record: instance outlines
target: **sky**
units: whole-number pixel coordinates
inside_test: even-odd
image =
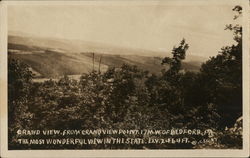
[[[233,18],[235,13],[232,11],[233,5],[212,5],[208,6],[204,5],[146,5],[142,4],[130,5],[123,4],[117,5],[29,5],[14,5],[8,6],[8,31],[20,32],[29,34],[34,36],[82,40],[86,41],[110,44],[116,46],[131,48],[138,48],[147,50],[151,50],[163,52],[170,52],[175,45],[178,45],[182,38],[185,38],[190,47],[188,53],[195,55],[207,57],[216,55],[222,46],[232,45],[233,41],[232,32],[224,30],[226,24],[234,23]]]

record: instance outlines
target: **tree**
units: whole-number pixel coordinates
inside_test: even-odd
[[[205,91],[202,95],[208,96],[204,102],[213,104],[217,105],[218,111],[222,118],[220,122],[221,127],[229,126],[233,125],[236,119],[242,115],[242,27],[238,24],[234,25],[230,24],[226,26],[226,30],[231,30],[234,34],[234,39],[236,43],[230,46],[223,47],[217,56],[213,57],[204,64],[202,65],[201,70],[201,75],[199,81],[203,83],[202,87]],[[232,10],[238,12],[234,19],[238,19],[242,13],[242,7],[237,6]]]
[[[186,53],[187,49],[188,51],[189,46],[190,45],[186,44],[185,39],[182,39],[182,40],[179,45],[178,47],[174,47],[172,51],[173,58],[172,56],[172,58],[166,57],[162,60],[162,64],[169,64],[170,68],[166,71],[166,76],[168,77],[172,77],[178,74],[181,69],[181,61],[185,59]]]
[[[29,69],[28,65],[25,64],[16,59],[8,58],[8,125],[9,133],[8,137],[10,142],[16,141],[16,138],[15,133],[17,129],[24,129],[30,126],[33,115],[29,110],[28,103],[28,99],[30,96],[30,89],[32,78],[32,73]]]

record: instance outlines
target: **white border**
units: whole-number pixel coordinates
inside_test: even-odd
[[[209,2],[205,0],[187,0],[167,1],[162,0],[158,1],[140,0],[134,1],[42,1],[39,2],[35,1],[4,1],[0,2],[0,51],[0,87],[1,123],[1,138],[1,157],[167,157],[165,156],[172,157],[249,157],[249,112],[249,72],[249,26],[248,13],[249,7],[248,0],[237,0],[243,7],[243,17],[244,21],[243,30],[243,96],[243,150],[233,149],[229,149],[223,150],[219,149],[213,150],[215,149],[204,150],[206,149],[172,150],[169,149],[165,150],[7,150],[7,79],[7,10],[7,6],[10,5],[49,5],[56,5],[60,4],[67,5],[113,5],[113,6],[122,4],[131,5],[139,5],[143,3],[143,5],[209,5],[230,5],[231,3],[235,3],[235,0],[209,0]]]

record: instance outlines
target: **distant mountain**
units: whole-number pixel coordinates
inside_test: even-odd
[[[9,56],[16,58],[24,62],[29,65],[37,77],[44,78],[56,78],[63,75],[79,75],[83,73],[87,73],[93,71],[93,52],[94,54],[94,69],[97,70],[99,69],[99,62],[100,64],[100,71],[104,72],[110,67],[118,67],[125,63],[127,64],[136,65],[140,68],[147,70],[153,73],[159,74],[164,67],[161,64],[162,57],[157,56],[158,52],[148,51],[140,49],[131,49],[112,46],[104,44],[94,43],[92,42],[76,41],[57,39],[40,38],[27,36],[18,36],[10,35],[8,38],[8,48]],[[198,57],[191,58],[193,59],[183,63],[183,68],[190,71],[199,71],[200,66],[203,61]]]
[[[74,40],[61,39],[49,38],[33,37],[27,36],[23,36],[9,35],[8,38],[8,43],[11,44],[22,45],[27,46],[38,47],[46,49],[59,49],[64,51],[68,53],[90,52],[93,52],[105,54],[124,54],[128,55],[129,54],[134,55],[136,54],[138,55],[149,56],[162,54],[159,52],[140,49],[124,48],[106,44],[102,43],[98,43],[86,41]]]

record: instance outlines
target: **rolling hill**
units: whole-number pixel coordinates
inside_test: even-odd
[[[63,75],[79,75],[83,73],[87,73],[93,71],[93,52],[94,54],[94,69],[98,71],[100,61],[100,71],[102,72],[106,71],[110,67],[118,67],[125,63],[132,65],[136,65],[140,68],[148,71],[152,73],[159,74],[164,67],[161,64],[162,57],[157,56],[160,52],[155,52],[138,49],[123,48],[101,44],[89,42],[79,41],[74,41],[57,39],[37,38],[32,37],[16,36],[10,35],[8,38],[8,52],[10,57],[18,59],[29,65],[37,78],[57,78]],[[202,61],[199,57],[195,57],[193,61],[189,60],[189,61],[183,63],[183,68],[190,71],[198,71]]]

